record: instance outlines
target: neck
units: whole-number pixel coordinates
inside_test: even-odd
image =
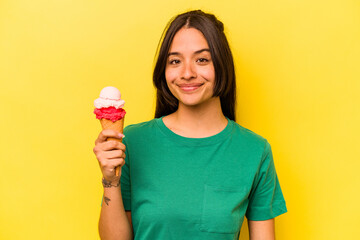
[[[177,111],[163,118],[165,125],[174,132],[179,135],[187,137],[197,138],[208,137],[216,134],[220,132],[225,128],[227,124],[227,120],[223,114],[221,109],[220,98],[218,97],[214,97],[205,103],[195,106],[186,106],[180,103]]]

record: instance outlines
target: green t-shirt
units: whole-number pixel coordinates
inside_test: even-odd
[[[249,130],[230,120],[224,130],[214,136],[203,138],[187,138],[176,134],[166,127],[161,117],[147,122],[128,126],[124,129],[126,150],[126,164],[122,167],[121,189],[125,209],[131,211],[134,234],[134,240],[160,240],[185,239],[208,240],[230,240],[237,239],[245,215],[250,220],[265,220],[273,218],[287,211],[276,173],[269,143],[265,139]]]

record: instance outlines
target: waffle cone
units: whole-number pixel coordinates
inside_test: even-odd
[[[108,129],[114,130],[118,132],[123,133],[124,119],[124,118],[121,119],[117,121],[113,122],[111,120],[105,119],[100,119],[100,122],[103,130]],[[122,139],[116,138],[107,138],[107,141],[112,140],[122,142]],[[119,166],[115,168],[116,176],[119,176],[120,167]]]
[[[118,132],[123,133],[124,119],[124,118],[121,119],[117,121],[113,122],[111,120],[105,119],[100,119],[100,122],[103,130],[108,129],[114,130]],[[109,138],[106,140],[111,140],[120,141],[121,143],[122,139],[114,138]]]

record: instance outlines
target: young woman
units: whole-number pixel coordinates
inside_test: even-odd
[[[158,55],[153,77],[153,81],[157,91],[157,102],[154,120],[125,127],[123,143],[105,140],[109,137],[123,138],[123,135],[106,129],[99,134],[94,151],[99,161],[103,176],[104,197],[99,224],[99,231],[102,239],[165,239],[194,239],[201,240],[238,239],[241,226],[246,215],[248,222],[250,239],[274,239],[274,218],[287,211],[276,173],[269,143],[262,137],[241,126],[235,122],[235,77],[233,59],[225,34],[223,25],[215,16],[198,10],[184,13],[175,17],[167,27]],[[116,166],[121,166],[121,178],[116,176],[114,170]]]

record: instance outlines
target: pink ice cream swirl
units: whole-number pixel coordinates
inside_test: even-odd
[[[117,109],[114,107],[109,107],[107,108],[95,108],[94,112],[96,116],[97,119],[102,119],[104,118],[110,120],[114,122],[120,120],[125,117],[126,112],[124,109],[120,108],[121,109]]]

